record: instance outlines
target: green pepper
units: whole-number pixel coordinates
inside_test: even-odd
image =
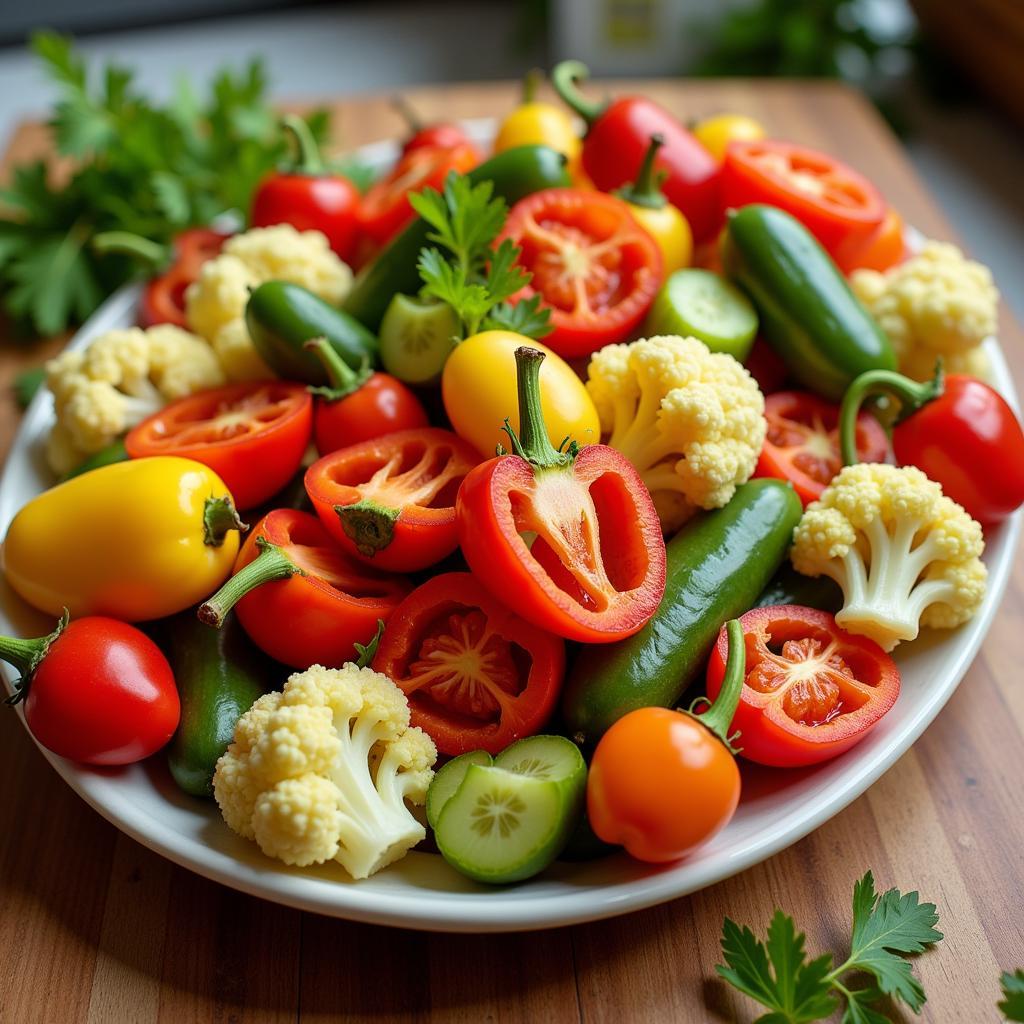
[[[722,250],[724,271],[748,294],[759,314],[761,333],[782,358],[793,375],[809,389],[838,402],[853,379],[871,369],[896,369],[896,358],[887,336],[857,299],[835,264],[801,223],[780,208],[754,204],[730,214]]]
[[[119,438],[99,451],[89,456],[64,476],[62,480],[68,480],[93,470],[118,462],[127,461],[129,457],[125,447],[124,438]]]
[[[357,370],[366,365],[376,365],[378,361],[377,338],[360,322],[301,286],[281,281],[270,281],[259,286],[250,295],[245,314],[247,327],[255,348],[268,366],[283,378],[319,386],[329,384],[325,368],[316,355],[303,347],[306,341],[323,336],[353,370]]]
[[[416,218],[367,266],[358,275],[344,305],[346,311],[371,329],[377,331],[394,294],[418,294],[422,284],[417,266],[420,251],[430,244],[430,226],[421,218]],[[487,180],[493,181],[495,195],[502,196],[510,205],[534,192],[553,187],[566,187],[570,185],[565,156],[545,145],[527,145],[510,149],[496,155],[466,174],[474,185]]]

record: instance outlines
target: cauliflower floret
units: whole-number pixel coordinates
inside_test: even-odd
[[[285,224],[266,228],[256,228],[230,238],[219,255],[203,264],[197,279],[186,291],[186,315],[190,327],[209,341],[230,378],[234,380],[266,379],[275,375],[254,350],[244,319],[245,309],[251,289],[269,280],[286,281],[306,288],[328,302],[337,305],[346,297],[351,286],[353,272],[332,251],[325,236],[319,231],[298,231],[293,226]]]
[[[918,380],[927,380],[933,375],[937,357],[942,356],[947,372],[987,374],[988,362],[979,347],[984,339],[996,332],[999,294],[988,268],[976,261],[968,260],[955,245],[930,240],[919,253],[884,274],[868,269],[855,270],[849,281],[855,293],[876,319],[891,340],[902,372]]]
[[[610,345],[594,354],[588,368],[587,388],[596,406],[605,442],[620,451],[632,462],[652,494],[663,527],[668,533],[677,529],[700,508],[722,508],[754,471],[766,433],[763,396],[747,370],[730,355],[712,352],[695,337],[661,336],[626,344]]]
[[[820,500],[809,505],[795,531],[791,558],[796,571],[811,576],[827,575],[843,589],[844,604],[835,621],[846,630],[871,637],[887,652],[902,641],[916,638],[920,625],[951,629],[970,619],[982,604],[986,585],[986,569],[980,558],[984,548],[981,526],[919,469],[881,464],[858,464],[844,468],[825,490]]]
[[[237,724],[233,742],[218,762],[214,777],[214,794],[227,826],[244,837],[254,839],[266,854],[299,867],[335,859],[355,878],[365,878],[403,856],[425,836],[425,830],[406,805],[406,801],[423,804],[437,754],[433,741],[420,729],[409,726],[409,704],[404,694],[390,679],[370,669],[348,664],[336,670],[316,665],[289,678],[282,691],[261,697]]]
[[[46,364],[46,383],[54,398],[56,420],[46,446],[47,459],[54,472],[66,475],[90,456],[111,445],[119,436],[171,400],[224,383],[226,378],[210,347],[201,338],[168,324],[143,330],[137,327],[113,330],[97,337],[86,349],[63,352]]]

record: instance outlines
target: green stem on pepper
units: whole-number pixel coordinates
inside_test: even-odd
[[[615,194],[634,205],[659,210],[669,202],[659,187],[667,175],[665,171],[655,172],[654,165],[658,150],[666,143],[663,135],[657,133],[650,136],[650,143],[646,151],[639,171],[634,182],[616,190]]]
[[[354,645],[358,657],[355,663],[357,667],[362,668],[368,667],[375,657],[381,639],[385,630],[385,624],[384,620],[379,618],[377,622],[377,629],[373,638],[366,645],[356,642]]]
[[[575,441],[565,442],[557,450],[551,443],[544,419],[541,401],[540,374],[541,365],[546,357],[543,352],[528,346],[521,346],[515,350],[520,428],[518,436],[511,426],[510,419],[506,418],[503,430],[509,437],[513,453],[537,468],[562,468],[571,464],[578,453],[578,446]]]
[[[173,251],[171,247],[154,241],[141,235],[126,231],[112,230],[96,234],[91,241],[90,245],[93,251],[100,255],[115,254],[129,255],[137,259],[149,269],[156,271],[163,269],[173,261]]]
[[[843,398],[839,420],[840,447],[844,465],[852,465],[859,462],[856,443],[856,420],[862,404],[869,398],[880,395],[896,398],[901,407],[897,422],[901,422],[928,403],[942,396],[945,388],[942,360],[938,359],[932,380],[925,382],[915,381],[896,372],[887,370],[872,370],[859,375],[849,386]]]
[[[58,638],[67,626],[69,621],[69,610],[65,608],[54,630],[48,635],[37,638],[20,638],[0,636],[0,660],[9,663],[19,671],[20,677],[15,684],[15,691],[4,703],[14,705],[23,700],[27,693],[33,673],[46,655],[51,646]]]
[[[203,516],[204,530],[204,544],[213,547],[218,547],[222,545],[228,532],[236,529],[240,534],[248,529],[248,525],[241,520],[230,496],[226,495],[219,497],[210,497],[205,500]]]
[[[306,121],[297,115],[287,114],[280,119],[281,128],[290,135],[294,142],[296,151],[296,159],[287,165],[287,171],[294,174],[314,176],[319,176],[325,174],[326,168],[318,147]]]
[[[322,336],[305,341],[303,347],[316,355],[324,368],[330,383],[326,386],[312,387],[308,389],[311,393],[332,402],[337,401],[353,393],[363,386],[373,373],[368,357],[364,355],[360,369],[357,371],[348,366],[334,347]]]
[[[523,82],[522,105],[527,105],[535,102],[538,89],[545,76],[544,71],[539,68],[532,68],[525,76]]]
[[[740,736],[738,732],[729,735],[729,730],[740,700],[745,679],[746,657],[744,634],[739,620],[734,619],[727,622],[728,654],[724,677],[718,696],[706,711],[696,714],[693,709],[697,704],[706,703],[706,698],[698,698],[689,709],[681,712],[692,716],[722,741],[732,754],[740,753],[733,742]]]
[[[409,130],[409,134],[413,135],[421,131],[424,126],[421,119],[402,94],[397,94],[391,97],[390,105],[403,119],[406,123]]]
[[[565,60],[556,65],[551,75],[552,84],[562,100],[590,126],[600,117],[607,107],[607,102],[596,102],[587,99],[578,88],[578,83],[586,81],[589,76],[589,70],[586,65],[577,60]]]
[[[226,581],[216,593],[198,608],[197,617],[205,624],[219,629],[227,615],[236,604],[251,591],[269,582],[286,579],[296,575],[306,574],[289,559],[281,548],[258,535],[255,542],[261,553]]]

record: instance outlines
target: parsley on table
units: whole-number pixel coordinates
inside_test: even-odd
[[[1008,1021],[1024,1022],[1024,970],[1018,968],[1014,973],[1006,972],[1001,976],[1001,982],[1004,999],[997,1005]]]
[[[424,285],[421,293],[447,303],[459,319],[464,338],[483,330],[504,329],[537,339],[551,332],[550,311],[542,307],[539,294],[514,304],[507,301],[529,283],[532,275],[515,262],[521,250],[510,240],[505,238],[496,248],[492,245],[507,219],[508,209],[504,199],[493,194],[493,182],[484,181],[474,185],[469,178],[452,173],[448,176],[442,192],[429,188],[409,196],[413,209],[433,228],[427,237],[448,252],[435,247],[421,249],[418,266]]]
[[[777,909],[769,926],[766,942],[759,940],[747,926],[741,927],[727,917],[723,926],[722,949],[726,963],[715,968],[721,977],[771,1011],[758,1018],[757,1024],[802,1024],[827,1018],[838,1008],[840,995],[845,1001],[842,1024],[889,1024],[889,1018],[872,1006],[885,995],[919,1013],[926,995],[904,954],[920,953],[944,937],[934,927],[938,920],[935,904],[919,902],[918,892],[903,894],[892,888],[878,896],[870,870],[854,887],[851,951],[845,962],[834,968],[830,952],[807,962],[804,933],[797,933],[792,918]],[[852,973],[872,976],[872,984],[858,989],[843,978]]]

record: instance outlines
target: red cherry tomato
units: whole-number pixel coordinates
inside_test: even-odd
[[[663,267],[660,248],[634,218],[627,203],[616,196],[570,188],[558,188],[539,191],[517,202],[511,211],[500,239],[511,238],[521,249],[517,262],[532,274],[532,280],[513,299],[518,302],[538,294],[551,310],[552,333],[544,338],[544,344],[565,358],[585,357],[605,345],[623,340],[639,327],[662,283]]]
[[[481,748],[495,755],[515,740],[539,732],[551,715],[564,676],[564,641],[522,619],[492,595],[469,573],[457,572],[434,577],[409,594],[389,618],[372,666],[396,682],[409,697],[413,725],[419,725],[433,738],[442,754],[454,755]]]
[[[139,306],[138,315],[139,324],[144,328],[164,323],[169,323],[185,329],[187,325],[185,310],[185,290],[197,279],[202,264],[219,253],[229,234],[205,228],[195,228],[181,232],[174,240],[175,261],[165,272],[153,278],[145,285]]]
[[[377,568],[397,572],[412,572],[429,567],[453,552],[458,542],[454,499],[466,474],[479,462],[480,457],[470,444],[449,431],[428,427],[401,431],[332,452],[311,465],[305,476],[306,490],[326,529],[349,555]]]
[[[312,398],[305,386],[282,381],[242,382],[202,392],[176,400],[132,429],[125,438],[125,447],[131,459],[157,455],[174,455],[195,460],[213,469],[227,485],[238,509],[251,508],[267,500],[285,485],[297,471],[310,440],[312,428]]]
[[[181,708],[172,670],[157,645],[138,629],[119,620],[92,615],[68,623],[50,643],[28,683],[24,703],[25,719],[38,742],[58,755],[79,762],[98,765],[123,765],[142,760],[166,745],[177,727]],[[0,656],[17,664],[14,658],[8,658],[6,648],[10,641],[0,639]]]
[[[859,173],[827,154],[790,143],[766,140],[732,142],[727,148],[722,170],[722,200],[727,209],[762,203],[779,207],[798,219],[833,257],[843,245],[852,246],[867,240],[882,223],[886,213],[886,206],[876,187]]]
[[[768,766],[791,767],[815,764],[835,757],[860,742],[892,707],[900,690],[900,674],[894,662],[873,640],[843,632],[829,613],[799,606],[755,607],[740,618],[746,649],[745,683],[731,726],[741,733],[736,743],[742,757]],[[723,629],[707,668],[707,695],[713,699],[721,689],[729,646]]]
[[[817,499],[842,467],[838,426],[840,408],[810,393],[786,390],[769,395],[765,402],[767,434],[755,473],[755,477],[772,477],[791,482],[805,507]],[[888,452],[888,440],[884,430],[875,418],[866,412],[860,412],[856,427],[856,438],[858,462],[885,462]]]
[[[473,144],[462,127],[454,122],[436,122],[424,124],[415,111],[400,94],[392,98],[392,107],[401,115],[408,125],[409,133],[402,146],[403,155],[420,148],[454,148],[461,145]]]

